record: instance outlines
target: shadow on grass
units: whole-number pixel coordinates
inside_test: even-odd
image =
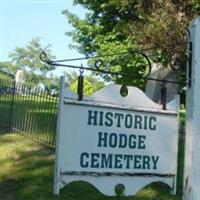
[[[118,200],[117,197],[111,197],[105,196],[99,192],[96,188],[89,184],[85,182],[80,181],[71,183],[67,185],[60,191],[60,195],[58,196],[53,195],[53,181],[54,159],[55,159],[53,151],[49,150],[38,144],[33,142],[28,141],[21,136],[9,136],[9,140],[3,140],[8,146],[12,144],[11,141],[17,141],[14,147],[9,153],[9,158],[2,159],[2,166],[12,165],[12,167],[5,171],[4,175],[0,177],[0,200]],[[170,195],[169,188],[162,184],[153,184],[146,187],[135,196],[124,197],[120,200],[180,200],[180,197]]]
[[[12,200],[16,199],[15,197],[16,187],[16,183],[15,185],[16,180],[14,179],[7,179],[1,182],[0,183],[0,200]]]
[[[1,126],[0,124],[0,135],[9,133],[10,131],[11,130],[7,127]]]
[[[31,200],[45,199],[43,200],[50,199],[54,199],[52,194],[53,172],[53,168],[54,152],[44,148],[38,145],[36,145],[32,142],[28,146],[19,149],[16,146],[16,150],[13,149],[13,153],[11,157],[3,159],[1,159],[1,164],[3,167],[10,166],[0,178],[0,199],[3,200],[11,199],[12,200]],[[10,146],[11,139],[9,138],[8,140],[3,140]]]

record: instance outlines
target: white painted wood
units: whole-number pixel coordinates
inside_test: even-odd
[[[137,192],[141,190],[148,185],[152,183],[159,182],[166,184],[168,187],[173,188],[175,183],[174,179],[170,178],[154,177],[129,177],[131,176],[123,177],[116,176],[110,177],[101,177],[81,176],[64,176],[61,178],[63,183],[62,187],[63,187],[68,183],[75,181],[84,181],[89,183],[96,187],[99,191],[100,192],[109,196],[115,196],[115,186],[118,184],[122,184],[126,187],[125,188],[124,194],[128,196],[136,194]]]
[[[77,100],[78,99],[78,95],[76,94],[67,87],[66,86],[63,90],[63,97],[71,99],[76,99]]]
[[[109,85],[90,96],[84,96],[82,101],[78,101],[78,96],[71,91],[67,87],[64,92],[65,100],[65,101],[69,102],[71,98],[71,100],[72,104],[74,102],[82,104],[101,105],[111,107],[118,107],[126,109],[137,110],[149,111],[156,112],[173,113],[173,110],[176,115],[177,111],[177,107],[179,107],[179,95],[175,95],[175,99],[168,103],[167,105],[167,109],[164,111],[161,104],[158,104],[153,101],[141,90],[136,87],[134,87],[128,86],[128,90],[129,92],[127,96],[123,98],[120,94],[120,91],[121,85],[119,85],[109,84]]]
[[[174,100],[170,101],[167,105],[166,108],[167,106],[167,110],[173,111],[177,112],[179,109],[180,97],[178,94],[173,97],[175,97]]]
[[[129,87],[127,85],[128,90],[128,94],[126,97],[122,97],[120,93],[120,91],[121,85],[117,85],[111,84],[107,86],[99,91],[95,93],[91,96],[87,98],[87,97],[84,99],[90,99],[96,102],[98,101],[106,103],[121,105],[135,106],[140,107],[156,108],[160,109],[161,107],[161,105],[155,103],[149,98],[147,96],[144,92],[139,89],[135,87]],[[106,96],[106,100],[105,98]]]
[[[56,157],[54,169],[54,178],[53,193],[55,194],[59,194],[60,184],[60,155],[61,157],[60,150],[61,146],[59,145],[60,141],[60,135],[61,131],[60,129],[62,121],[61,112],[63,109],[63,102],[65,91],[65,79],[63,75],[61,78],[61,82],[60,87],[61,85],[59,100],[59,108],[57,120],[56,140],[56,153],[55,151]]]
[[[183,200],[200,200],[200,17],[198,17],[193,23],[190,28],[190,32],[191,36],[190,40],[193,46],[192,67],[192,86],[187,88],[186,112],[186,132],[185,155],[185,162],[184,185],[184,191]]]
[[[77,95],[62,86],[62,91],[60,109],[58,120],[58,128],[56,148],[56,160],[54,188],[54,194],[58,194],[60,188],[73,181],[83,180],[92,184],[103,193],[107,195],[115,195],[114,190],[115,186],[120,183],[125,186],[125,195],[131,195],[135,194],[145,186],[153,182],[162,182],[168,185],[172,189],[175,194],[176,190],[177,158],[178,126],[178,119],[179,97],[177,96],[175,100],[167,104],[167,110],[162,110],[162,106],[153,102],[140,89],[133,87],[128,87],[129,93],[127,97],[121,97],[120,92],[121,86],[112,84],[88,97],[84,97],[82,101],[77,100]],[[132,167],[128,167],[127,162],[123,160],[119,162],[124,166],[120,168],[113,167],[114,163],[111,167],[92,167],[91,163],[86,167],[80,166],[80,155],[84,152],[88,153],[91,157],[92,153],[116,155],[133,155],[149,156],[149,158],[158,157],[158,162],[154,166],[152,161],[150,167],[140,168],[134,168],[132,163]],[[119,128],[116,119],[111,128],[101,124],[88,126],[88,110],[94,110],[98,112],[104,112],[119,113],[125,115],[133,116],[140,115],[143,119],[153,117],[157,120],[153,122],[157,125],[155,130],[148,130],[148,128],[128,128],[121,124]],[[128,137],[133,134],[136,136],[145,135],[145,148],[131,148],[126,146],[125,148],[118,148],[109,146],[103,147],[97,144],[99,140],[98,131],[111,133],[122,134]],[[80,175],[81,171],[82,173],[94,172],[94,175]],[[67,174],[65,172],[78,172],[79,175]],[[124,175],[124,173],[137,174],[133,176]],[[170,177],[159,177],[159,175],[170,175]],[[84,162],[91,162],[86,157]],[[112,176],[104,175],[111,172]]]
[[[177,116],[175,115],[155,113],[150,113],[116,109],[110,108],[83,105],[71,104],[65,104],[62,117],[66,121],[61,124],[61,139],[60,143],[62,156],[60,161],[61,169],[64,171],[81,171],[88,172],[93,171],[101,173],[106,172],[113,173],[111,172],[128,173],[143,173],[176,174],[176,166],[177,150],[176,152],[177,144],[177,134],[178,136],[176,120]],[[95,168],[89,167],[83,169],[80,165],[80,156],[82,152],[106,154],[138,155],[159,156],[159,165],[155,171],[151,165],[151,169],[145,170],[141,169],[125,168],[125,160],[122,169]],[[88,125],[88,110],[97,111],[98,113],[103,112],[119,113],[125,115],[130,115],[134,116],[136,115],[144,117],[145,116],[149,118],[153,116],[156,118],[156,130],[125,128],[123,119],[121,123],[121,128],[117,127],[117,120],[113,121],[113,126],[110,127],[94,125]],[[133,135],[145,135],[146,137],[145,143],[147,147],[144,149],[132,148],[112,148],[107,145],[109,147],[98,147],[98,132],[107,132],[109,136],[111,134],[109,133],[124,134],[128,136]]]

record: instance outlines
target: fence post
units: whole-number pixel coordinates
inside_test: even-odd
[[[190,83],[187,88],[186,107],[186,130],[185,153],[185,160],[184,177],[183,200],[200,200],[200,17],[193,21],[193,23],[190,28],[191,37],[189,42],[193,43],[192,44],[192,58],[191,65],[192,69],[188,65],[188,78],[192,77],[191,78]]]
[[[10,106],[9,121],[9,125],[8,123],[9,127],[9,131],[13,130],[12,129],[12,122],[13,108],[15,95],[16,87],[16,82],[14,79],[12,89],[12,97]]]
[[[59,194],[60,186],[59,184],[60,180],[60,167],[59,162],[60,164],[60,152],[59,154],[60,148],[60,143],[59,145],[60,139],[60,132],[61,116],[61,112],[63,109],[64,89],[65,91],[65,78],[63,75],[61,78],[60,89],[59,100],[59,104],[57,120],[56,140],[56,157],[54,171],[54,179],[53,192],[56,196],[57,195]]]

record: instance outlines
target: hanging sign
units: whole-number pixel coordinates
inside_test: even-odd
[[[80,180],[88,182],[95,186],[103,193],[107,195],[115,195],[115,187],[120,184],[123,188],[124,195],[129,195],[134,194],[142,188],[150,183],[159,181],[169,185],[175,193],[177,162],[178,130],[178,110],[178,96],[174,101],[167,105],[168,110],[162,110],[162,106],[153,102],[140,90],[134,87],[128,87],[129,94],[125,97],[120,96],[120,86],[114,85],[110,85],[89,97],[84,97],[82,101],[78,101],[75,95],[63,88],[61,97],[56,150],[56,165],[55,172],[54,193],[58,194],[60,188],[72,181]]]

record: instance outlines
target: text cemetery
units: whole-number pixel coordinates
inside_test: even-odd
[[[105,169],[107,168],[120,169],[124,168],[129,169],[157,169],[158,159],[159,161],[159,156],[151,155],[152,156],[146,155],[122,154],[118,154],[94,153],[82,152],[80,156],[80,166],[83,168],[100,168]],[[115,126],[119,128],[123,126],[128,129],[133,129],[156,130],[156,118],[151,116],[134,115],[119,113],[107,112],[92,110],[88,110],[88,115],[87,126],[105,126],[110,127]],[[98,138],[96,144],[98,148],[118,148],[141,149],[146,149],[146,135],[142,135],[118,133],[110,132],[112,133],[104,132],[98,132]]]

